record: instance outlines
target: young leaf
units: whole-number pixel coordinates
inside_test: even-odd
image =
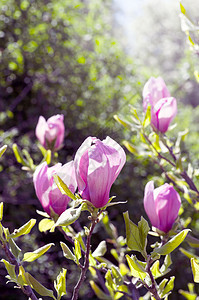
[[[86,247],[82,238],[82,236],[80,232],[76,235],[76,238],[79,242],[81,246],[84,251],[86,250]]]
[[[12,252],[17,259],[20,253],[21,253],[21,249],[20,249],[12,238],[9,239],[9,244]]]
[[[130,128],[130,124],[127,123],[129,122],[126,122],[120,118],[119,117],[118,115],[114,115],[113,117],[115,120],[126,128]]]
[[[199,265],[198,261],[194,258],[191,258],[191,264],[194,280],[194,282],[199,283]]]
[[[76,238],[74,243],[75,245],[75,247],[74,252],[77,259],[77,262],[79,262],[79,260],[82,256],[80,244]]]
[[[1,147],[0,150],[0,157],[3,155],[7,148],[7,145],[5,145]]]
[[[27,282],[39,295],[43,296],[47,296],[53,298],[55,300],[56,300],[56,299],[53,294],[53,291],[48,289],[45,287],[35,279],[32,275],[27,272],[25,273],[25,277],[27,281]]]
[[[105,275],[106,283],[106,284],[110,289],[115,290],[116,286],[113,280],[111,275],[111,271],[109,270],[108,270]]]
[[[92,254],[93,257],[98,257],[103,256],[106,252],[107,250],[106,243],[105,241],[101,241],[100,243]]]
[[[161,295],[161,297],[163,297],[167,295],[172,291],[174,287],[174,282],[175,278],[176,277],[172,276],[166,286],[164,290]]]
[[[28,234],[31,230],[35,224],[36,223],[36,219],[31,219],[31,220],[18,229],[15,229],[13,233],[11,234],[10,234],[9,238],[14,238],[18,237],[22,235]]]
[[[120,269],[114,266],[111,267],[113,277],[117,286],[119,286],[123,284],[124,280],[124,279],[119,270]]]
[[[50,230],[54,225],[55,224],[54,221],[48,218],[46,218],[42,219],[39,223],[39,226],[38,227],[40,232],[44,232]]]
[[[59,274],[57,277],[56,281],[54,281],[54,285],[55,289],[56,290],[58,295],[57,300],[60,300],[62,296],[66,295],[67,294],[66,287],[66,277],[67,269],[62,268],[62,272],[61,270]]]
[[[142,125],[143,125],[144,129],[145,128],[150,124],[151,118],[151,107],[149,106],[148,105],[147,110],[145,116],[145,118]]]
[[[21,153],[18,148],[17,144],[13,144],[12,148],[15,156],[18,163],[20,163],[24,166],[28,166],[27,162],[25,161]]]
[[[55,174],[56,175],[53,175],[54,180],[55,182],[62,194],[64,194],[70,197],[71,199],[76,200],[76,199],[75,195],[71,192],[67,185],[65,184],[59,176]]]
[[[162,275],[159,268],[159,260],[158,260],[156,261],[155,261],[151,268],[151,271],[155,279],[161,277]]]
[[[83,205],[82,205],[78,208],[74,208],[72,207],[63,212],[58,219],[54,226],[56,227],[59,226],[67,226],[75,222],[80,216],[82,209]]]
[[[149,230],[148,223],[142,218],[137,227],[129,218],[128,211],[123,214],[124,216],[126,227],[127,246],[132,250],[138,251],[142,253],[143,256],[146,256],[145,250],[146,246],[146,237]]]
[[[53,245],[55,244],[51,243],[49,244],[48,244],[38,249],[33,252],[28,252],[24,254],[24,256],[23,261],[30,262],[31,262],[37,259],[45,253],[52,247],[50,246],[55,246]]]
[[[16,279],[15,267],[16,266],[9,263],[9,262],[4,259],[2,259],[1,262],[3,262],[11,279]]]
[[[106,294],[96,285],[94,281],[90,281],[90,284],[97,297],[102,300],[112,300],[112,297],[111,296]]]
[[[68,259],[75,261],[76,260],[75,256],[68,247],[65,243],[61,242],[60,243],[61,247],[63,251],[64,256]]]
[[[166,243],[166,244],[159,248],[155,248],[152,253],[152,257],[153,256],[157,255],[155,254],[166,255],[170,253],[180,245],[184,240],[186,236],[190,230],[189,229],[185,229],[179,233]]]
[[[139,264],[135,256],[130,257],[129,255],[126,255],[126,257],[129,267],[131,271],[131,275],[137,278],[141,278],[139,279],[144,280],[147,274],[146,274],[145,270],[142,265]]]
[[[133,154],[138,155],[139,154],[137,150],[132,143],[129,142],[125,140],[124,142],[123,140],[123,144],[127,149],[127,150]]]
[[[147,237],[148,233],[150,229],[147,221],[142,217],[141,216],[141,221],[138,222],[138,226],[140,239],[142,247],[143,247],[144,251],[146,251]]]
[[[3,217],[3,202],[1,202],[0,205],[0,223],[2,221]]]

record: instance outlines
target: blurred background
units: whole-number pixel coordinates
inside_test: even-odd
[[[21,170],[21,166],[17,163],[12,151],[12,145],[15,141],[20,148],[27,149],[37,165],[41,161],[42,156],[37,146],[35,128],[40,114],[46,119],[55,114],[63,114],[66,130],[64,146],[59,153],[59,162],[65,163],[73,158],[76,151],[87,136],[95,136],[102,139],[108,135],[121,144],[124,139],[130,139],[131,134],[115,121],[113,116],[118,113],[124,116],[129,113],[129,104],[142,108],[142,90],[145,83],[151,76],[159,76],[163,77],[171,93],[178,101],[177,131],[190,127],[190,131],[185,150],[196,166],[198,165],[199,151],[198,137],[199,119],[199,86],[194,76],[194,72],[198,65],[198,56],[190,50],[185,33],[181,31],[179,2],[172,0],[58,0],[0,0],[0,145],[7,144],[9,148],[0,163],[0,201],[5,202],[4,223],[11,231],[28,221],[31,217],[41,219],[36,213],[36,209],[43,210],[34,192],[31,174]],[[129,210],[130,217],[136,224],[142,214],[146,217],[142,205],[144,187],[151,175],[160,176],[161,172],[150,160],[134,156],[127,152],[127,162],[111,191],[111,195],[116,195],[118,201],[127,200],[127,204],[109,209],[110,220],[118,227],[119,234],[125,234],[122,212]],[[25,268],[39,280],[48,287],[53,289],[52,282],[60,271],[60,266],[68,268],[67,261],[62,259],[62,253],[58,243],[62,236],[57,233],[49,234],[39,233],[35,227],[31,236],[20,238],[19,243],[25,252],[35,249],[47,242],[54,242],[57,248]],[[179,253],[175,258],[174,268],[169,276],[176,275],[175,291],[170,299],[185,299],[177,293],[179,288],[187,289],[187,283],[193,281],[188,259]],[[14,290],[12,284],[6,284],[4,264],[0,264],[0,289],[1,299],[27,299],[20,291]],[[184,0],[183,4],[194,21],[199,21],[199,2],[195,0]],[[69,295],[77,278],[71,266],[67,275]],[[80,299],[96,299],[88,284],[87,289],[83,290]],[[99,228],[93,240],[105,239]],[[195,228],[199,228],[199,223],[196,217]],[[81,220],[82,224],[87,223],[86,218]]]

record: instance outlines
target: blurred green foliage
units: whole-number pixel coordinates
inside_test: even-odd
[[[113,115],[118,112],[125,115],[129,112],[128,104],[138,103],[140,114],[142,110],[141,90],[148,77],[157,72],[151,65],[142,61],[136,62],[130,59],[114,36],[112,26],[113,22],[112,7],[112,0],[29,0],[0,0],[0,144],[7,144],[9,148],[0,163],[0,201],[6,202],[5,209],[5,220],[10,227],[20,227],[22,223],[35,216],[35,208],[41,209],[32,186],[32,175],[21,170],[12,153],[11,146],[15,142],[29,151],[36,164],[43,158],[35,144],[36,140],[34,131],[40,114],[46,118],[58,113],[64,114],[66,130],[65,146],[59,153],[59,161],[64,163],[72,158],[75,152],[85,138],[89,135],[103,138],[109,135],[118,141],[133,139],[136,144],[136,137],[114,121]],[[117,200],[129,200],[121,207],[113,207],[109,210],[110,218],[116,225],[123,224],[118,230],[119,234],[124,232],[124,223],[121,211],[129,210],[131,216],[136,223],[144,212],[142,203],[144,186],[148,179],[154,174],[163,183],[158,166],[153,164],[150,158],[128,155],[127,163],[118,179],[113,187],[112,194],[117,196]],[[180,51],[180,58],[174,66],[172,60],[168,65],[174,69],[172,77],[183,84],[170,83],[177,99],[194,100],[190,103],[197,104],[198,84],[179,78],[184,69],[193,78],[193,62],[191,56],[181,51],[180,47],[176,47],[172,57],[176,57],[176,51]],[[187,143],[184,150],[196,167],[198,163],[198,122],[199,110],[188,105],[184,111],[182,104],[179,108],[179,114],[176,120],[180,125],[174,129],[173,134],[190,126],[190,133],[187,138]],[[45,256],[29,271],[39,275],[38,280],[44,279],[43,283],[47,286],[54,278],[53,269],[58,274],[62,259],[60,248],[56,257],[54,253],[51,257]],[[35,233],[31,240],[24,240],[22,245],[30,243],[41,246],[41,242],[56,242],[57,234],[49,235]],[[16,294],[12,287],[10,291],[1,286],[2,300]],[[69,278],[68,284],[70,292],[76,280],[75,272],[72,268],[69,273]],[[186,274],[190,279],[191,273],[183,256],[179,255],[176,259],[176,263],[187,266]],[[158,69],[159,75],[165,74],[171,76],[164,64],[158,63]],[[183,277],[176,285],[186,290],[187,281]],[[98,237],[93,242],[104,238],[104,230],[100,227],[97,233]],[[94,299],[91,290],[84,291],[85,299]],[[149,56],[141,47],[140,56],[148,60]],[[176,268],[175,272],[177,277],[181,276],[180,269]],[[161,35],[166,29],[162,27],[157,36]],[[182,66],[182,72],[176,73],[178,66]],[[152,54],[154,60],[158,56],[154,50]],[[52,268],[51,261],[58,263]],[[183,41],[179,39],[179,45],[184,45]],[[18,299],[25,299],[20,293]],[[1,268],[1,276],[5,272]],[[149,41],[153,40],[149,34]],[[164,13],[165,19],[168,15]]]

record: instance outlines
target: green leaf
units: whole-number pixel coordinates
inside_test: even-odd
[[[187,291],[182,290],[178,290],[180,291],[178,292],[188,300],[196,300],[197,298],[197,294],[194,293],[194,294]]]
[[[1,262],[3,262],[6,268],[8,273],[11,278],[11,279],[15,279],[15,281],[17,277],[16,276],[15,269],[15,265],[10,264],[9,262],[4,259],[2,259]]]
[[[132,250],[138,251],[142,253],[142,255],[146,257],[146,250],[145,252],[146,246],[146,237],[149,230],[149,227],[147,221],[142,217],[140,223],[139,221],[139,225],[137,227],[129,218],[128,211],[124,213],[124,217],[126,226],[126,228],[127,246]]]
[[[159,268],[159,260],[158,260],[156,261],[155,261],[151,268],[151,271],[155,279],[161,277],[162,275]]]
[[[90,284],[97,297],[102,300],[112,300],[112,297],[111,296],[106,294],[96,285],[94,281],[90,281]]]
[[[20,249],[12,238],[9,239],[9,244],[12,252],[16,258],[18,258],[20,253],[21,253],[21,249]]]
[[[151,107],[149,106],[148,105],[147,110],[145,116],[145,118],[142,125],[143,125],[144,129],[145,128],[150,124],[151,118]]]
[[[72,208],[74,207],[67,209],[61,214],[54,226],[54,227],[61,226],[67,226],[75,222],[80,216],[82,209],[83,205],[82,205],[78,208]]]
[[[45,218],[43,219],[39,222],[39,226],[38,227],[40,232],[44,232],[50,230],[55,224],[56,223],[52,220],[48,218],[49,219]]]
[[[194,258],[191,258],[191,264],[194,280],[194,282],[199,283],[199,265],[198,261]]]
[[[21,153],[18,148],[17,144],[13,144],[12,148],[15,156],[18,163],[22,164],[24,166],[28,166],[27,162],[25,161]]]
[[[168,279],[164,278],[160,283],[158,287],[158,292],[161,294],[163,291],[165,286],[168,281]]]
[[[180,7],[182,14],[186,15],[186,11],[184,7],[180,1]]]
[[[74,251],[75,257],[76,255],[77,262],[79,262],[79,260],[82,256],[80,244],[78,240],[76,238],[74,244],[75,246]]]
[[[193,258],[197,259],[197,256],[193,254],[193,253],[188,251],[183,248],[178,249],[186,256],[190,259]]]
[[[141,216],[141,221],[138,222],[138,226],[140,239],[142,246],[144,250],[145,252],[146,250],[147,240],[147,236],[150,229],[147,221],[142,217]]]
[[[152,254],[150,255],[155,256],[157,255],[155,254],[166,255],[170,253],[180,245],[184,240],[186,236],[190,230],[189,229],[185,229],[179,233],[166,243],[166,244],[159,248],[155,248],[152,253]]]
[[[172,276],[166,286],[164,290],[161,295],[161,297],[163,297],[167,295],[172,291],[174,287],[174,282],[175,278],[176,277]]]
[[[172,263],[171,257],[169,253],[168,255],[165,256],[164,262],[160,269],[161,274],[164,275],[170,271],[169,267]]]
[[[47,213],[42,211],[36,210],[37,213],[42,216],[46,218],[50,218],[50,217]]]
[[[92,254],[93,257],[98,257],[103,256],[106,252],[107,250],[106,243],[105,241],[101,241],[100,243]]]
[[[86,250],[86,247],[82,238],[82,236],[80,232],[76,235],[76,238],[79,242],[81,246],[84,251]]]
[[[105,275],[106,283],[110,289],[115,290],[116,286],[113,280],[111,275],[111,271],[109,270],[108,270]]]
[[[39,295],[43,296],[47,296],[52,298],[56,300],[56,299],[53,294],[53,291],[48,289],[45,287],[35,279],[32,275],[27,272],[25,273],[25,277],[28,283]]]
[[[0,205],[0,223],[2,221],[3,217],[3,202],[1,202]]]
[[[145,271],[145,270],[141,264],[139,264],[135,256],[130,257],[129,255],[126,255],[126,257],[129,267],[131,271],[131,275],[137,278],[141,278],[139,279],[144,280],[147,275]]]
[[[19,236],[28,234],[31,230],[35,224],[36,223],[36,219],[32,219],[29,221],[21,227],[19,229],[15,229],[13,233],[11,234],[10,234],[9,238],[14,238],[19,237]]]
[[[60,242],[61,247],[63,251],[64,256],[68,259],[75,261],[76,259],[76,257],[75,256],[66,244],[62,242]]]
[[[25,156],[31,170],[34,170],[35,168],[35,166],[32,159],[30,155],[26,149],[23,149],[22,152]]]
[[[49,244],[48,244],[38,249],[33,252],[28,252],[24,254],[24,256],[23,261],[30,262],[31,262],[37,259],[45,253],[52,247],[50,246],[55,246],[53,245],[55,244],[51,243]]]
[[[124,281],[124,279],[120,272],[118,267],[112,266],[111,265],[112,274],[116,284],[118,286],[122,285]]]
[[[59,274],[57,277],[56,281],[54,281],[54,285],[55,289],[56,290],[58,295],[57,300],[61,299],[62,296],[67,295],[66,286],[66,277],[67,269],[62,268],[62,272],[61,270]]]
[[[0,150],[0,157],[3,155],[7,148],[7,145],[5,145],[1,147]]]
[[[132,143],[129,142],[125,140],[125,141],[122,142],[123,144],[127,149],[127,150],[133,154],[138,155],[139,154],[137,150]]]
[[[55,174],[56,175],[53,175],[54,180],[55,182],[62,194],[64,194],[70,197],[71,199],[76,200],[76,199],[75,195],[71,192],[67,185],[65,184],[59,176]]]
[[[44,158],[44,162],[45,160],[48,165],[51,163],[51,150],[48,149],[45,154]]]
[[[115,120],[126,128],[129,128],[130,126],[130,124],[129,124],[120,118],[119,117],[118,115],[115,115],[113,116]]]

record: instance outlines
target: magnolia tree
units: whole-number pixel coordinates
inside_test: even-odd
[[[111,138],[107,137],[102,141],[95,137],[88,137],[79,148],[74,156],[74,160],[63,164],[54,162],[58,160],[57,151],[62,149],[64,141],[64,120],[62,115],[53,116],[46,121],[41,115],[36,128],[36,135],[41,144],[40,148],[44,157],[37,167],[28,153],[19,151],[17,144],[13,145],[13,150],[17,160],[27,172],[32,173],[35,192],[42,206],[44,211],[36,211],[44,218],[38,224],[40,232],[61,232],[66,242],[59,242],[65,258],[76,265],[77,281],[74,286],[72,296],[67,294],[67,270],[60,265],[60,272],[54,282],[54,291],[45,287],[25,269],[24,262],[30,263],[37,259],[53,247],[53,243],[48,244],[34,251],[24,253],[17,245],[17,237],[28,234],[37,221],[32,219],[11,233],[8,228],[3,227],[3,203],[0,204],[0,242],[6,258],[1,260],[7,269],[9,282],[13,282],[28,298],[33,300],[47,296],[57,300],[63,297],[74,300],[78,299],[80,290],[85,283],[87,276],[92,277],[90,285],[98,299],[108,300],[115,299],[168,299],[174,288],[174,276],[169,278],[164,276],[172,269],[172,252],[184,241],[191,247],[197,247],[199,242],[187,227],[189,222],[182,222],[183,204],[186,200],[192,208],[198,210],[199,191],[194,182],[194,169],[191,176],[184,166],[184,160],[181,154],[179,136],[181,140],[186,133],[180,133],[175,142],[168,139],[166,132],[171,129],[170,125],[177,113],[177,101],[170,94],[163,79],[159,77],[150,79],[145,85],[143,91],[143,112],[138,114],[135,108],[131,107],[131,122],[124,120],[119,116],[115,116],[118,122],[134,132],[138,138],[136,145],[129,141],[124,142],[127,149],[134,154],[138,153],[136,147],[142,149],[139,155],[148,156],[158,164],[165,180],[164,185],[154,187],[154,180],[149,181],[146,185],[143,200],[143,205],[150,222],[141,217],[137,225],[130,220],[128,211],[124,213],[124,220],[126,228],[126,237],[118,236],[116,228],[109,220],[107,208],[123,203],[113,201],[114,197],[110,197],[110,189],[125,164],[126,156],[122,147]],[[112,240],[112,248],[110,252],[114,259],[115,263],[104,257],[107,250],[106,240],[99,241],[97,248],[93,252],[92,243],[92,236],[99,221],[103,223],[104,227]],[[199,268],[198,257],[193,252],[181,248],[181,252],[190,259],[194,282],[199,282]],[[193,285],[189,285],[190,291],[178,291],[188,299],[197,299]],[[81,214],[88,214],[87,220],[79,230],[72,228],[78,222]],[[148,244],[150,234],[156,237],[156,243],[152,245]],[[5,145],[1,149],[1,156],[6,149]]]

